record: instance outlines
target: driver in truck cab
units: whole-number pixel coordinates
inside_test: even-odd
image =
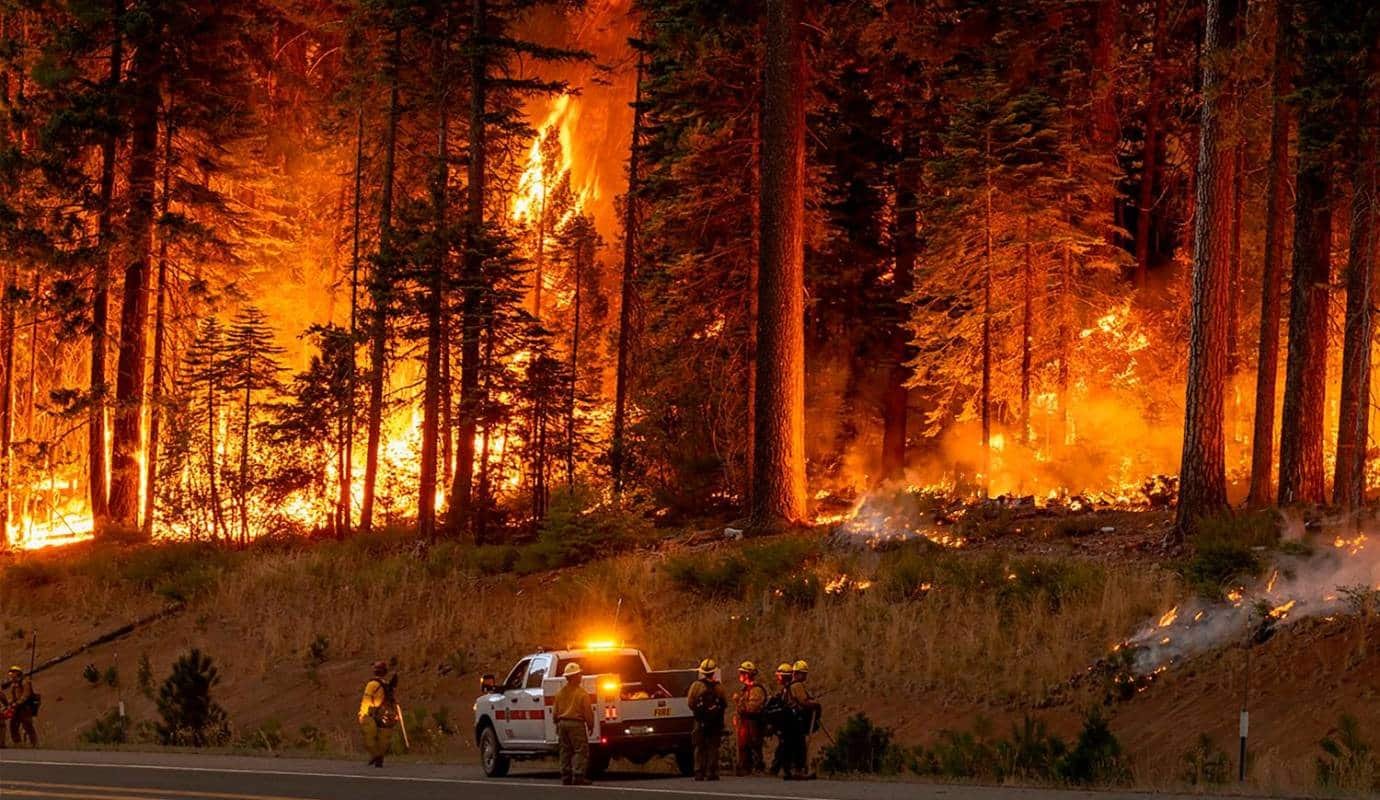
[[[590,695],[582,686],[583,671],[578,663],[570,663],[564,668],[562,675],[566,682],[556,694],[554,707],[559,745],[562,785],[589,785],[586,775],[589,754],[588,735],[593,732],[595,719]]]

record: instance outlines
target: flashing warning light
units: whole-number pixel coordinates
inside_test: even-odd
[[[585,644],[585,649],[592,650],[607,650],[616,648],[618,645],[612,640],[591,640]]]
[[[607,679],[600,682],[599,687],[600,691],[606,695],[613,695],[617,693],[621,687],[621,682],[615,679]]]

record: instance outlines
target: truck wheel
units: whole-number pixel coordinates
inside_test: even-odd
[[[511,764],[510,759],[503,755],[496,732],[492,726],[486,726],[481,733],[479,745],[482,769],[486,777],[493,778],[502,778],[508,774]]]
[[[695,774],[695,759],[693,750],[678,750],[675,754],[675,760],[678,771],[684,777],[689,777]]]
[[[596,749],[592,749],[590,753],[586,771],[589,778],[594,779],[602,778],[606,774],[610,764],[611,758],[610,754],[606,751]]]

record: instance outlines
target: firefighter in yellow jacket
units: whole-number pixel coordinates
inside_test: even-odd
[[[593,732],[594,720],[592,701],[589,694],[582,685],[582,669],[578,663],[569,663],[561,673],[566,682],[557,693],[554,703],[554,712],[556,720],[562,781],[563,785],[589,785],[586,775],[589,753],[589,735]]]
[[[766,689],[757,682],[758,670],[752,661],[744,661],[739,668],[739,682],[742,688],[734,695],[735,717],[735,730],[737,741],[737,775],[744,776],[766,770],[763,753],[764,742],[763,713],[767,698]]]
[[[396,706],[391,698],[393,683],[384,680],[389,666],[383,661],[376,661],[372,668],[373,677],[366,683],[359,709],[358,720],[363,735],[365,748],[370,757],[368,765],[382,768],[384,756],[390,751],[396,715]]]
[[[717,663],[712,659],[705,659],[699,666],[699,678],[691,687],[687,695],[688,705],[694,717],[692,739],[695,755],[694,779],[698,781],[719,781],[719,768],[720,752],[725,726],[725,717],[728,705],[728,697],[717,677]]]
[[[786,694],[786,706],[797,722],[788,737],[790,745],[787,754],[783,777],[787,780],[812,780],[816,777],[809,769],[809,736],[817,727],[822,707],[807,688],[809,667],[806,661],[800,660],[793,664],[791,681]]]

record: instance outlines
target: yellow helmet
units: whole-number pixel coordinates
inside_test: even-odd
[[[571,663],[566,665],[562,673],[563,677],[569,678],[569,677],[582,675],[582,667],[577,663]]]
[[[17,673],[22,674],[23,672],[22,668],[16,665],[10,667],[8,671],[10,673]]]
[[[790,674],[793,670],[791,663],[781,663],[775,671],[779,674]]]
[[[804,660],[797,660],[791,670],[796,673],[809,673],[809,664]]]
[[[714,659],[710,658],[705,658],[700,664],[698,670],[701,675],[710,675],[717,671],[718,666]]]
[[[739,673],[746,673],[751,675],[755,675],[758,673],[758,669],[752,661],[745,661],[740,664],[739,669]]]

